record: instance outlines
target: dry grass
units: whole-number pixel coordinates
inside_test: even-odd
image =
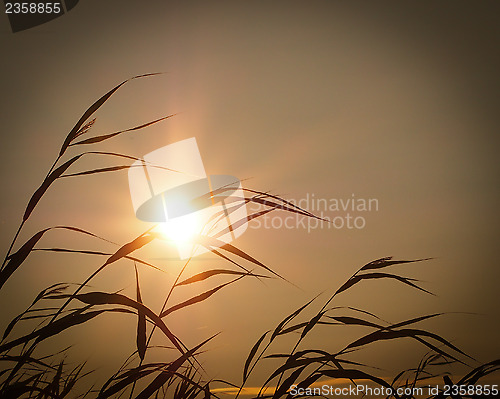
[[[168,118],[172,115],[122,131],[75,141],[90,132],[95,120],[90,118],[118,89],[130,80],[155,75],[150,74],[135,77],[121,83],[96,101],[83,115],[67,136],[55,161],[38,189],[32,195],[0,270],[0,290],[35,250],[56,253],[68,252],[104,257],[102,264],[80,284],[56,283],[40,292],[26,310],[14,318],[4,331],[0,345],[0,398],[136,397],[199,398],[220,397],[221,388],[232,388],[233,396],[238,397],[262,362],[271,360],[276,365],[265,381],[261,381],[258,397],[290,397],[288,391],[291,385],[306,388],[326,379],[365,381],[388,388],[413,387],[429,379],[438,377],[448,384],[452,382],[445,370],[454,363],[466,364],[470,357],[443,337],[414,326],[422,321],[444,316],[440,314],[431,314],[391,324],[362,309],[332,306],[337,296],[346,294],[353,286],[375,280],[389,280],[429,294],[416,280],[395,273],[393,269],[402,264],[425,261],[427,259],[409,260],[378,259],[363,266],[314,311],[319,299],[315,298],[286,317],[274,328],[264,333],[251,349],[243,367],[241,383],[207,379],[210,372],[202,370],[200,358],[206,343],[217,338],[213,336],[190,348],[168,326],[164,319],[173,312],[186,312],[226,287],[245,278],[264,279],[273,278],[286,279],[252,256],[232,245],[222,243],[215,237],[197,237],[195,242],[206,247],[227,264],[227,268],[205,270],[189,278],[182,278],[190,261],[185,264],[167,293],[162,308],[155,311],[143,303],[139,273],[136,266],[135,298],[116,292],[97,292],[88,287],[91,280],[111,264],[123,260],[155,269],[155,265],[133,255],[136,250],[147,246],[159,237],[150,229],[124,245],[118,245],[89,231],[70,226],[49,227],[33,234],[29,240],[19,246],[18,238],[41,199],[56,180],[67,177],[113,172],[127,169],[129,165],[118,165],[71,174],[66,173],[69,167],[88,154],[131,160],[138,158],[122,154],[96,151],[84,152],[64,161],[67,148],[99,143],[125,133],[145,128]],[[37,356],[37,349],[49,339],[109,313],[120,313],[137,320],[136,349],[122,366],[100,386],[92,385],[92,373],[85,368],[85,364],[69,367],[65,359],[65,350],[43,357]],[[351,360],[349,355],[381,341],[391,341],[409,338],[428,349],[429,353],[415,368],[403,371],[389,381],[376,374],[378,370]],[[325,329],[341,326],[355,326],[366,328],[367,332],[333,353],[319,348],[304,348],[304,339],[320,326]],[[54,229],[64,229],[106,241],[117,249],[109,252],[38,246],[44,235]],[[245,188],[245,198],[231,207],[235,210],[245,203],[254,202],[265,209],[248,216],[249,221],[270,212],[290,212],[313,218],[318,217],[277,196]],[[228,278],[226,282],[175,304],[171,303],[172,293],[180,287],[206,280],[211,281],[214,276]],[[456,384],[473,385],[485,377],[500,370],[500,359],[473,369]],[[177,353],[164,362],[148,362],[148,353],[159,349],[149,345],[154,334],[161,334],[166,345]],[[295,343],[288,353],[273,352],[274,344],[285,338],[294,337]],[[38,323],[32,331],[27,326],[34,321]]]

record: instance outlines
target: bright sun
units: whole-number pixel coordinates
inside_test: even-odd
[[[173,241],[177,245],[185,245],[191,243],[194,236],[201,233],[202,228],[195,212],[181,217],[172,219],[165,223],[161,223],[159,227],[163,235],[169,240]]]

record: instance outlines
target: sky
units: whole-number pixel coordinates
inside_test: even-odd
[[[439,333],[483,363],[496,359],[499,353],[498,268],[497,254],[499,218],[498,107],[500,56],[497,48],[500,39],[499,4],[493,1],[471,1],[405,3],[394,1],[155,2],[82,0],[66,15],[31,29],[12,34],[6,14],[0,16],[2,136],[0,168],[2,186],[0,248],[5,254],[30,197],[51,166],[68,132],[91,103],[117,84],[136,75],[161,72],[158,76],[133,80],[119,90],[97,113],[90,135],[111,133],[171,114],[178,115],[149,128],[117,137],[91,149],[141,156],[160,147],[195,136],[207,173],[236,175],[248,188],[269,192],[297,202],[312,211],[346,223],[349,213],[362,229],[285,220],[286,213],[253,224],[233,243],[291,281],[244,279],[170,321],[173,330],[193,346],[214,333],[222,332],[208,347],[205,364],[209,377],[239,381],[246,356],[260,335],[320,292],[319,305],[363,264],[386,255],[401,259],[434,258],[393,270],[424,281],[421,286],[437,294],[433,297],[387,282],[368,282],[339,297],[337,305],[361,307],[393,322],[434,312],[450,313],[421,326]],[[21,233],[19,244],[44,227],[61,224],[80,227],[124,244],[150,226],[134,217],[125,170],[108,174],[61,179],[50,189]],[[34,253],[0,292],[2,326],[28,305],[39,290],[58,281],[81,282],[100,265],[98,259],[75,255]],[[101,371],[121,363],[135,347],[135,319],[114,316],[64,338],[64,342],[79,341],[73,356],[86,358]],[[157,310],[181,265],[171,247],[160,246],[139,253],[161,266],[164,272],[140,269],[145,302]],[[366,353],[366,363],[381,364],[389,372],[417,364],[424,352],[417,345],[381,346]],[[94,287],[134,294],[134,266],[124,262],[96,279]],[[50,232],[40,246],[108,250],[106,244],[65,232]],[[352,336],[337,330],[322,330],[310,344],[331,348]],[[71,167],[71,173],[121,163],[117,160],[89,155]],[[191,262],[189,275],[225,264],[209,254]],[[332,204],[354,200],[376,200],[372,210],[333,209]],[[214,286],[205,281],[190,293]]]

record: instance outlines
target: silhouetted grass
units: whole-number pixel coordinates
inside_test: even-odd
[[[400,265],[428,260],[394,260],[389,257],[376,260],[363,266],[331,295],[312,315],[305,316],[320,299],[316,297],[289,315],[259,338],[243,362],[241,383],[206,379],[210,371],[204,370],[199,359],[207,343],[217,337],[212,336],[190,347],[168,327],[164,319],[173,312],[188,312],[229,285],[236,284],[244,278],[288,280],[255,257],[231,244],[225,244],[218,239],[224,232],[211,236],[196,236],[194,242],[209,249],[212,254],[226,262],[228,267],[205,270],[187,278],[183,276],[189,265],[188,259],[167,293],[162,308],[156,311],[143,302],[137,263],[161,272],[159,267],[132,254],[139,249],[146,247],[159,238],[152,228],[126,243],[119,245],[94,233],[72,226],[48,227],[35,233],[24,243],[18,245],[18,237],[44,195],[58,179],[128,170],[129,165],[118,165],[72,173],[66,171],[84,156],[90,154],[130,160],[139,158],[123,154],[98,151],[83,152],[64,161],[67,148],[96,144],[123,134],[145,128],[168,119],[171,115],[118,132],[76,140],[89,133],[95,122],[91,117],[116,91],[130,80],[155,75],[149,74],[135,77],[121,83],[96,101],[83,115],[67,136],[56,159],[40,186],[31,197],[0,269],[0,290],[33,252],[72,253],[106,258],[81,284],[57,282],[37,294],[27,309],[15,317],[7,326],[0,342],[0,398],[60,398],[89,397],[104,398],[128,396],[143,399],[152,397],[181,398],[217,398],[222,396],[216,388],[233,388],[233,396],[238,397],[246,388],[249,378],[263,362],[275,362],[275,368],[259,386],[260,392],[255,396],[272,398],[291,397],[289,390],[292,384],[304,389],[329,379],[354,382],[366,381],[390,389],[413,387],[432,379],[441,378],[446,385],[454,382],[446,372],[447,367],[455,363],[465,364],[472,358],[443,337],[415,326],[422,321],[444,316],[440,314],[424,315],[392,324],[363,309],[333,306],[334,299],[357,285],[377,280],[388,280],[428,294],[417,280],[389,271]],[[117,313],[136,318],[136,351],[130,355],[121,367],[99,387],[91,383],[92,371],[85,370],[85,364],[73,365],[66,361],[65,349],[48,356],[39,356],[36,352],[46,341],[99,317]],[[400,372],[390,382],[376,374],[378,370],[350,359],[351,354],[383,341],[394,341],[403,339],[414,340],[430,351],[415,368]],[[93,291],[89,284],[104,269],[120,260],[133,262],[135,269],[135,298],[116,292]],[[248,222],[271,212],[288,212],[311,218],[322,219],[276,195],[244,188],[245,197],[236,199],[226,210],[230,213],[251,202],[265,208],[248,216]],[[357,326],[365,328],[368,332],[333,352],[318,348],[303,348],[303,341],[319,327]],[[62,229],[104,241],[116,248],[109,252],[81,249],[37,246],[46,234],[55,229]],[[215,275],[228,281],[172,305],[171,300],[174,291],[201,281],[211,281]],[[483,378],[500,370],[500,359],[474,368],[455,384],[476,385]],[[286,353],[272,351],[275,343],[289,337],[296,337],[295,345]],[[169,348],[170,353],[163,362],[148,362],[148,352]],[[154,333],[161,334],[166,345],[160,347],[149,345]],[[247,219],[233,223],[235,229]],[[411,397],[394,393],[394,397]],[[444,393],[434,397],[445,398]],[[220,213],[213,218],[225,217]]]

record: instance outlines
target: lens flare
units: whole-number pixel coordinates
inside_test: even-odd
[[[194,237],[202,232],[203,228],[197,214],[193,213],[184,216],[168,220],[167,222],[158,224],[160,231],[167,240],[171,241],[178,246],[183,246],[192,243]]]

